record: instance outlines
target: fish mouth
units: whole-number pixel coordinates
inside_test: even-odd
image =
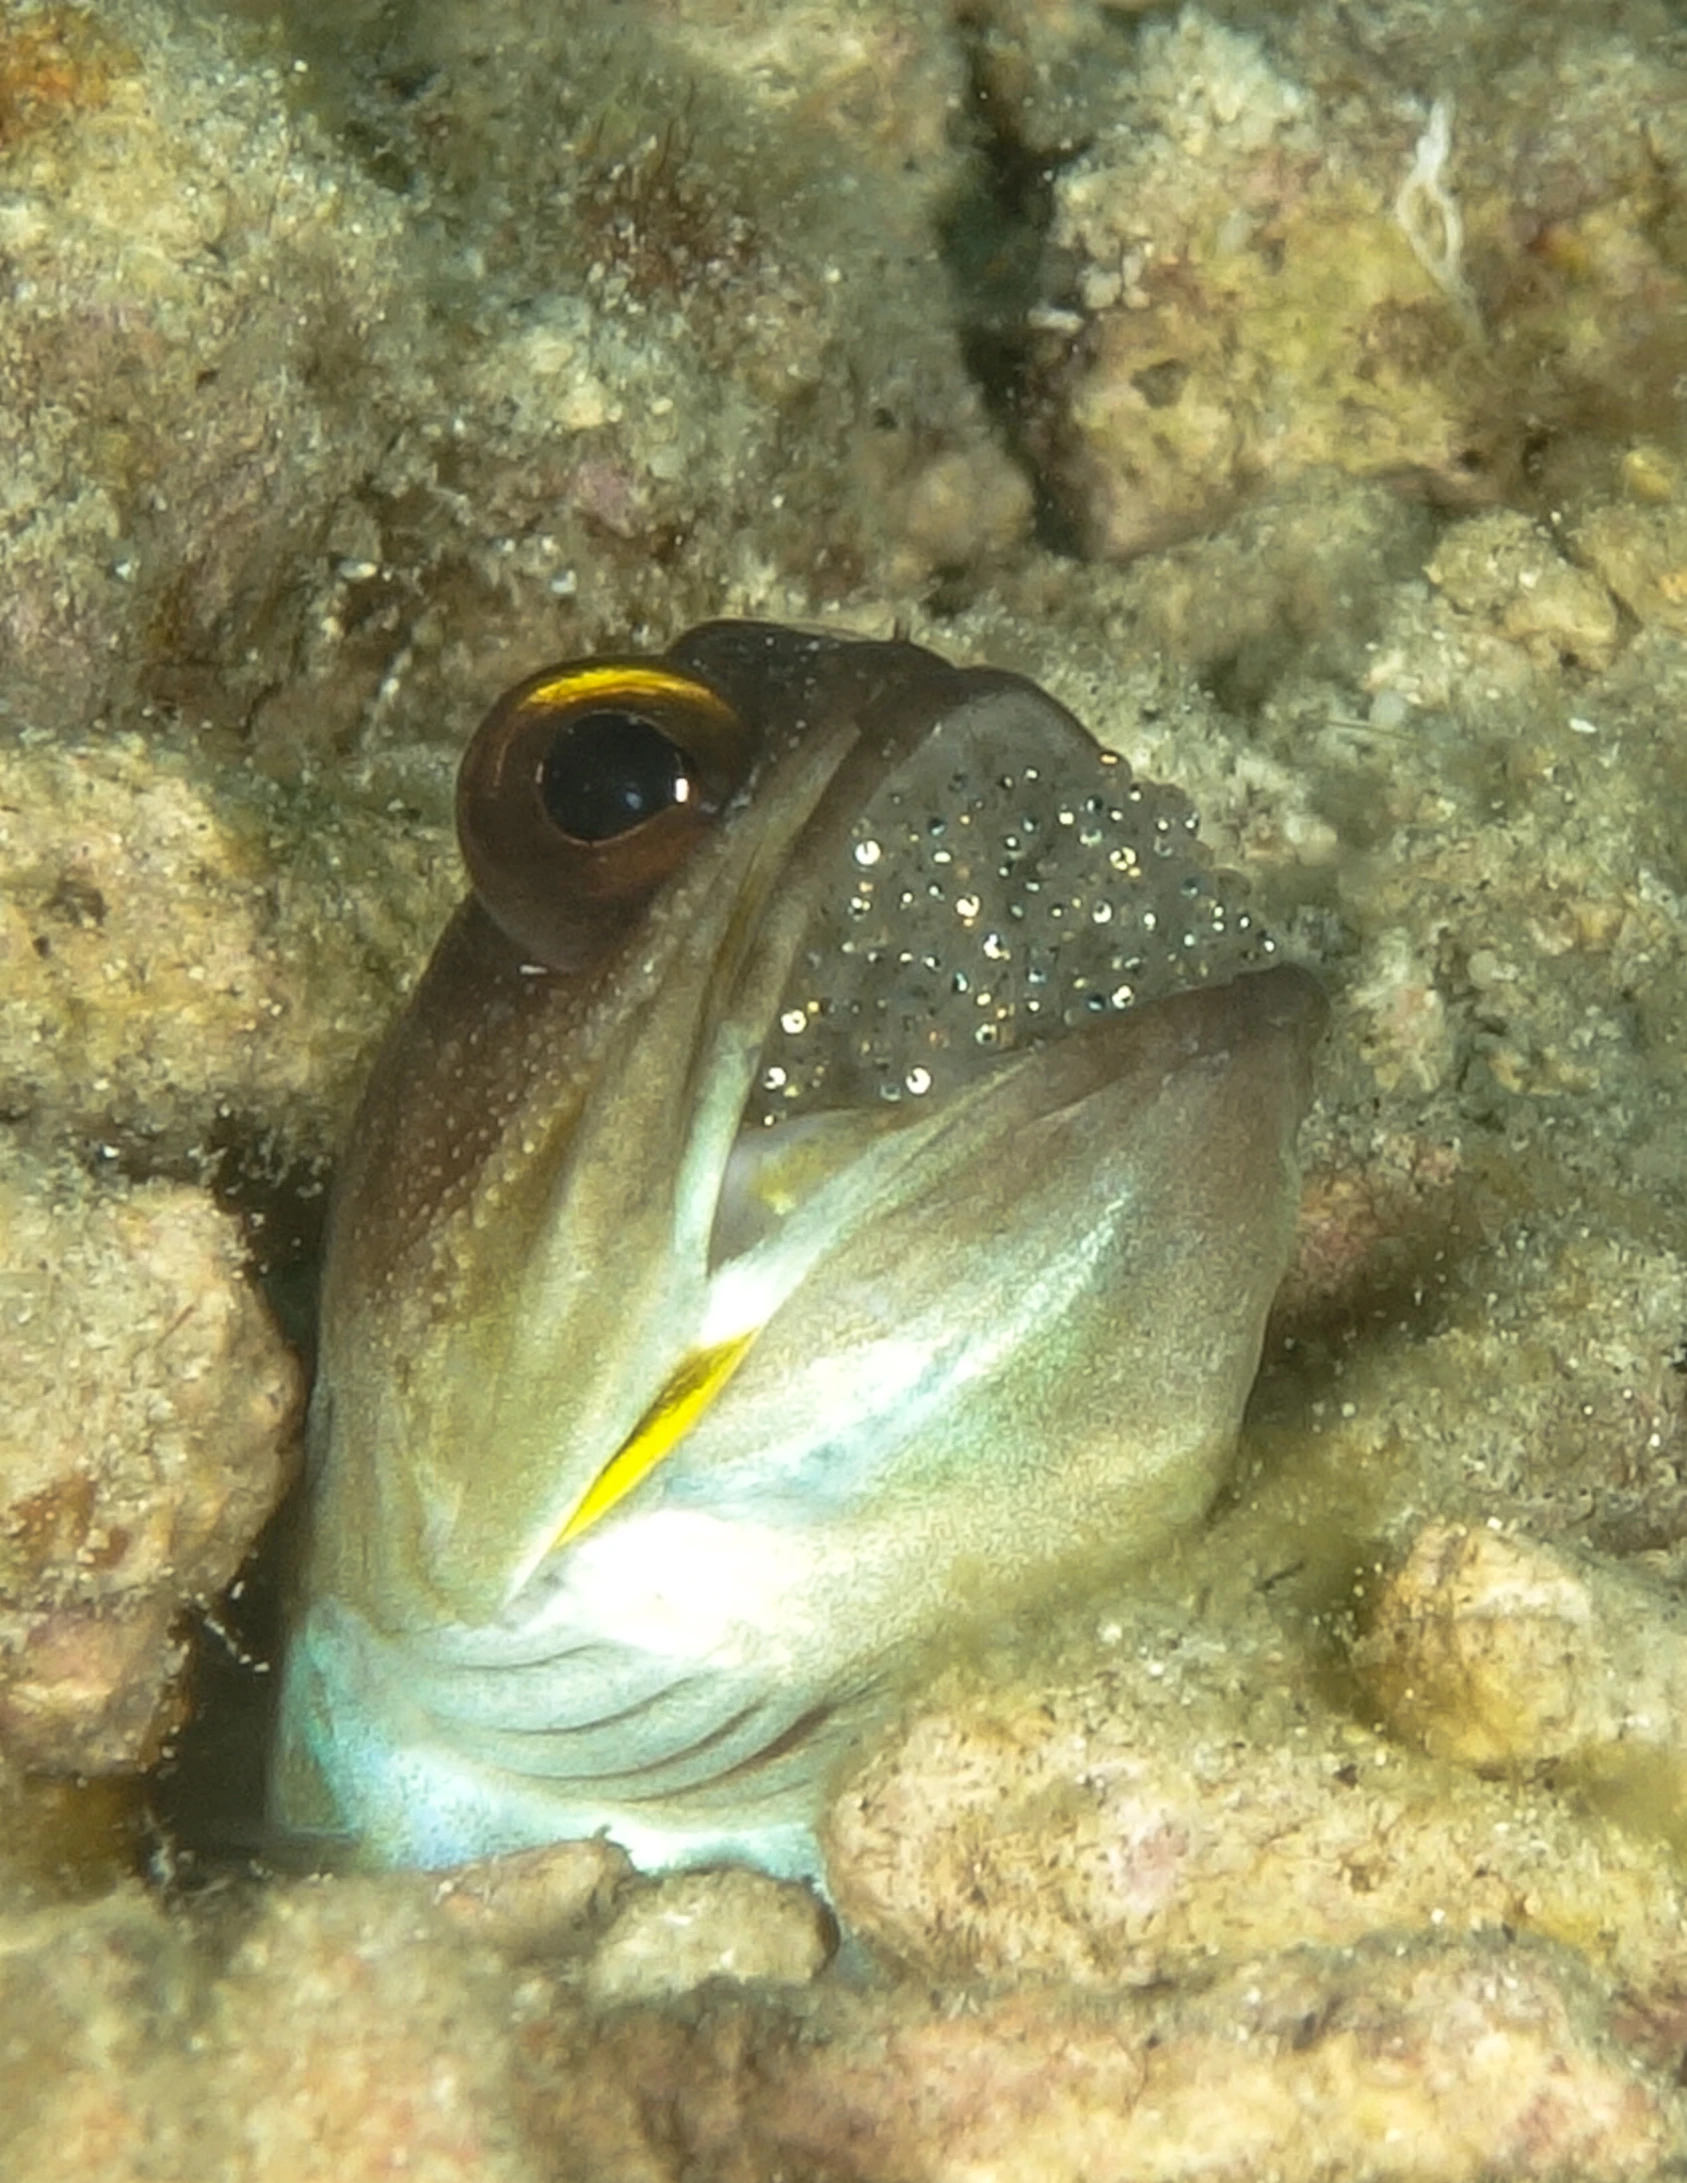
[[[665,1484],[779,1317],[872,1222],[901,1213],[941,1176],[1013,1156],[1012,1127],[1089,1096],[1130,1063],[1132,1020],[1147,1022],[1174,976],[1217,984],[1252,942],[1232,944],[1246,916],[1188,845],[1187,807],[1174,791],[1143,790],[1055,703],[1011,675],[943,668],[943,680],[891,691],[875,711],[816,720],[677,877],[628,971],[631,1000],[607,1017],[567,1139],[546,1162],[491,1333],[443,1388],[439,1476],[424,1488],[445,1517],[423,1539],[426,1589],[467,1623],[506,1612],[556,1557]],[[1046,843],[1036,838],[1043,779],[1076,775],[1083,789],[1049,805]],[[487,1449],[481,1475],[465,1479],[457,1448]],[[1174,933],[1153,904],[1192,902]],[[1202,892],[1177,897],[1173,879],[1198,873]]]
[[[568,1547],[614,1511],[703,1425],[768,1328],[849,1257],[876,1224],[908,1220],[922,1202],[953,1201],[959,1181],[1000,1170],[1050,1122],[1097,1125],[1165,1099],[1168,1089],[1254,1069],[1263,1052],[1267,1076],[1282,1077],[1273,1099],[1297,1118],[1309,1092],[1309,1055],[1326,1013],[1321,990],[1298,968],[1276,967],[1151,1003],[1143,1010],[1010,1057],[932,1108],[815,1115],[778,1129],[742,1131],[723,1175],[700,1332],[631,1433],[593,1478],[548,1548]],[[924,1402],[946,1372],[967,1369],[951,1360],[913,1378]],[[1050,1289],[1088,1276],[1084,1250],[1078,1246]]]

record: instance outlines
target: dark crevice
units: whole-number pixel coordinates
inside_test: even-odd
[[[299,1153],[281,1133],[243,1117],[230,1117],[214,1132],[206,1156],[205,1178],[218,1204],[240,1221],[253,1272],[287,1339],[311,1364],[313,1354],[317,1288],[328,1203],[328,1169],[320,1156]]]
[[[268,1757],[278,1696],[286,1573],[292,1563],[299,1497],[296,1491],[266,1529],[228,1592],[198,1615],[190,1635],[187,1720],[145,1783],[142,1850],[147,1875],[174,1898],[195,1893],[234,1874],[265,1872],[286,1861],[265,1815]]]
[[[187,1719],[145,1784],[141,1849],[146,1873],[172,1897],[196,1894],[240,1874],[268,1870],[278,1862],[278,1846],[264,1816],[267,1761],[277,1694],[287,1573],[293,1564],[301,1500],[297,1485],[259,1538],[230,1588],[191,1616]],[[327,1198],[323,1162],[297,1155],[276,1132],[230,1117],[206,1156],[207,1178],[217,1201],[241,1220],[254,1274],[290,1343],[311,1363]]]
[[[938,222],[939,252],[953,286],[963,362],[1006,446],[1033,485],[1035,537],[1047,550],[1076,557],[1081,543],[1062,499],[1046,482],[1033,428],[1033,371],[1035,340],[1028,317],[1042,290],[1057,174],[1085,148],[1080,145],[1054,154],[1032,150],[1018,137],[1015,112],[994,88],[986,32],[982,25],[962,23],[968,85],[961,126],[971,151],[965,178]]]

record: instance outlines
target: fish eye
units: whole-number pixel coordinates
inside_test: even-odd
[[[629,709],[605,707],[574,716],[555,731],[540,762],[539,791],[544,808],[561,833],[573,840],[600,843],[640,826],[675,805],[690,802],[694,784],[686,754],[651,718]]]
[[[674,873],[748,779],[759,737],[725,697],[703,678],[655,659],[609,658],[564,663],[531,676],[498,699],[468,747],[457,780],[457,823],[464,860],[479,904],[530,961],[573,972],[599,959],[665,879]]]

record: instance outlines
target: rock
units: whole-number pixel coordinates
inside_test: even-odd
[[[1533,1769],[1563,1763],[1610,1791],[1626,1780],[1635,1793],[1623,1807],[1687,1841],[1687,1606],[1679,1593],[1638,1570],[1493,1529],[1435,1525],[1426,1527],[1375,1601],[1368,1632],[1355,1651],[1355,1666],[1380,1716],[1392,1730],[1438,1756],[1481,1769]]]
[[[546,1995],[541,1982],[513,1979],[501,1958],[401,1887],[358,1880],[272,1889],[218,1982],[201,2055],[160,2064],[183,2108],[216,2117],[231,2172],[261,2183],[365,2183],[398,2170],[429,2183],[537,2183],[544,2170],[514,2117],[514,2040]]]
[[[1687,633],[1687,510],[1673,496],[1670,505],[1637,507],[1614,504],[1594,509],[1576,533],[1576,548],[1640,623],[1655,625],[1679,636]]]
[[[1197,1643],[1098,1674],[1085,1685],[1041,1689],[1034,1704],[1011,1687],[918,1714],[837,1800],[829,1820],[828,1871],[844,1923],[922,1976],[963,1981],[1037,1976],[1103,1985],[1179,1979],[1293,1945],[1348,1946],[1380,1932],[1532,1932],[1577,1946],[1619,1986],[1647,1995],[1687,1990],[1687,1884],[1667,1851],[1551,1797],[1446,1774],[1283,1686],[1263,1653],[1243,1672]]]
[[[1677,125],[1643,154],[1627,101],[1673,110],[1636,42],[1587,36],[1565,18],[1562,37],[1503,43],[1504,8],[1467,10],[1466,30],[1491,42],[1480,60],[1466,47],[1456,101],[1436,95],[1446,58],[1398,12],[1383,33],[1391,60],[1359,72],[1329,16],[1263,17],[1248,30],[1192,5],[1125,33],[1117,10],[1049,9],[1033,35],[1006,1],[991,7],[990,89],[1027,142],[1053,151],[1051,244],[1024,337],[1032,431],[1066,516],[1091,553],[1122,558],[1212,525],[1238,502],[1316,465],[1390,478],[1452,506],[1508,501],[1560,515],[1603,493],[1631,433],[1667,413],[1683,281],[1678,252],[1655,228],[1656,159],[1674,172],[1683,152]],[[1609,601],[1574,583],[1550,613],[1614,642]],[[1670,613],[1667,590],[1650,584],[1650,611]]]
[[[605,2004],[682,1993],[715,1978],[801,1986],[814,1978],[830,1956],[836,1936],[825,1908],[808,1887],[744,1869],[678,1873],[628,1895],[600,1942],[587,1973],[586,1990],[595,2002]]]
[[[633,1870],[623,1850],[599,1836],[476,1861],[414,1884],[428,1889],[442,1913],[461,1929],[519,1961],[555,1957],[581,1946]]]
[[[1563,1952],[1522,1943],[1378,1940],[1347,1953],[1294,1949],[1219,1975],[1202,1988],[1147,1995],[1024,1993],[976,1997],[964,2010],[909,1990],[870,2001],[833,1994],[797,2026],[737,2003],[681,2019],[643,2009],[551,2049],[538,2084],[537,2130],[560,2150],[559,2176],[673,2183],[694,2175],[750,2183],[808,2174],[848,2183],[963,2176],[1046,2183],[1119,2175],[1140,2183],[1187,2183],[1187,2178],[1338,2177],[1349,2183],[1489,2183],[1491,2178],[1646,2177],[1663,2172],[1684,2142],[1680,2095],[1616,2046],[1582,1971]]]
[[[174,2054],[184,2068],[204,1996],[204,1975],[188,1935],[131,1885],[92,1907],[62,1908],[0,1920],[0,2171],[39,2183],[139,2183],[150,2174],[213,2174],[226,2142],[218,2120],[207,2146],[189,2157],[185,2135],[159,2072],[161,2057]]]
[[[1462,613],[1473,614],[1541,660],[1559,658],[1594,670],[1609,665],[1617,649],[1620,625],[1615,601],[1600,578],[1564,559],[1543,531],[1515,510],[1476,517],[1450,532],[1426,565],[1426,573]]]
[[[199,1920],[169,1915],[131,1888],[86,1912],[54,1911],[0,1923],[0,2171],[41,2183],[137,2183],[153,2176],[240,2178],[249,2183],[369,2183],[398,2169],[427,2183],[535,2183],[544,2172],[513,2119],[513,2033],[535,2001],[492,1952],[469,1941],[404,1890],[354,1882],[275,1887],[261,1903],[211,1905]]]
[[[177,1712],[184,1612],[215,1597],[230,1581],[278,1500],[295,1456],[302,1373],[249,1280],[237,1225],[196,1188],[164,1183],[97,1187],[76,1171],[16,1164],[0,1178],[0,1513],[0,1744],[14,1761],[50,1771],[92,1773],[136,1768],[155,1758]]]
[[[208,1146],[262,1131],[291,1135],[295,1152],[322,1156],[400,975],[418,956],[456,891],[442,867],[440,832],[419,825],[401,840],[388,816],[378,849],[346,808],[264,780],[244,765],[216,771],[164,735],[29,741],[8,751],[0,823],[0,1114],[27,1128],[32,1145],[90,1141],[121,1153],[131,1172],[202,1159]],[[354,906],[355,878],[379,864],[380,892]]]

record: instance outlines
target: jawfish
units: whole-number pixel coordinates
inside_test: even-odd
[[[471,887],[377,1063],[336,1179],[310,1431],[307,1523],[270,1777],[272,1817],[332,1860],[425,1867],[604,1830],[650,1868],[728,1857],[811,1875],[827,1789],[871,1715],[942,1635],[1151,1552],[1204,1512],[1234,1438],[1292,1236],[1298,1191],[1294,1149],[1324,1004],[1308,974],[1273,962],[1236,879],[1209,864],[1181,794],[1141,779],[1030,681],[949,662],[917,646],[726,621],[694,629],[663,654],[551,666],[499,699],[461,765],[458,826]]]

